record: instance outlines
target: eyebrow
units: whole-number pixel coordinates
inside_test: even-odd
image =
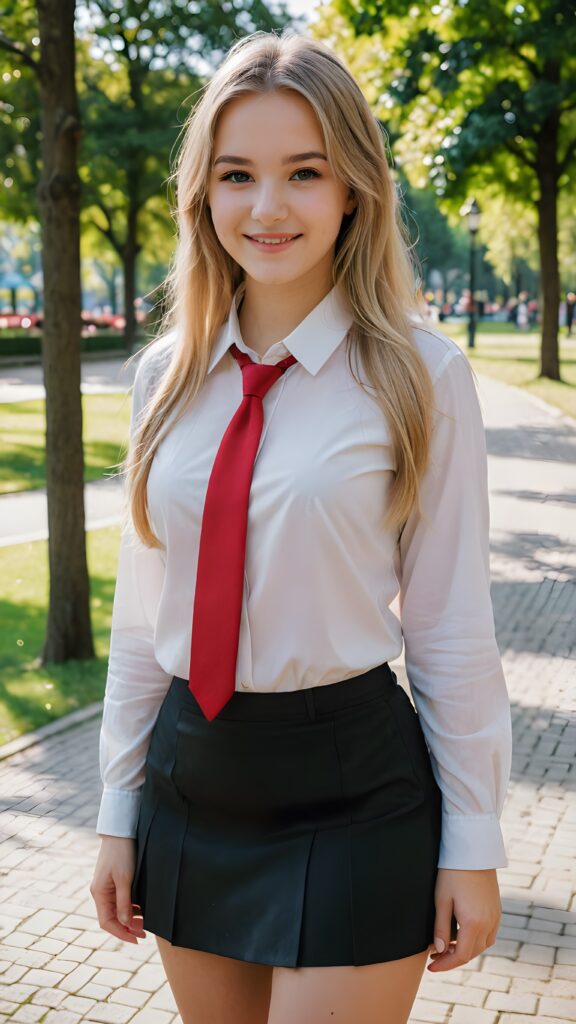
[[[321,159],[327,162],[327,158],[324,153],[317,151],[310,151],[302,153],[290,155],[282,159],[281,164],[286,165],[302,161],[314,159]],[[231,155],[220,155],[214,162],[213,166],[223,163],[235,164],[249,166],[253,165],[253,161],[245,158]]]

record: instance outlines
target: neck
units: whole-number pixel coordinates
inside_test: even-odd
[[[309,280],[299,280],[283,286],[267,286],[246,278],[245,290],[238,315],[240,330],[244,342],[262,357],[272,345],[288,336],[322,300],[333,287],[331,279],[319,281]]]

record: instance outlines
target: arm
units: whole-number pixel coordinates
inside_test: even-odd
[[[101,835],[134,838],[144,777],[145,760],[153,727],[172,676],[161,668],[154,657],[154,635],[156,614],[164,577],[164,568],[159,549],[144,548],[131,523],[121,536],[117,576],[113,606],[109,658],[100,737],[100,767],[103,789],[96,830]],[[137,415],[142,407],[148,384],[148,363],[144,356],[138,364],[133,391],[130,432],[133,436]]]
[[[465,356],[455,352],[435,383],[436,408],[430,463],[421,484],[422,517],[413,511],[404,527],[399,541],[401,574],[400,601],[406,668],[411,690],[430,751],[433,772],[442,793],[442,833],[438,868],[482,869],[508,866],[499,820],[510,775],[512,742],[510,706],[495,634],[490,589],[487,465],[484,429],[473,376]]]

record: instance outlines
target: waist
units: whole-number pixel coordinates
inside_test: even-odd
[[[366,702],[381,696],[383,692],[398,687],[397,678],[388,663],[385,662],[361,674],[338,682],[290,691],[249,693],[236,690],[228,702],[217,715],[219,719],[284,719],[315,717]],[[174,675],[171,686],[186,688],[186,707],[194,713],[204,714],[188,686],[188,680]]]

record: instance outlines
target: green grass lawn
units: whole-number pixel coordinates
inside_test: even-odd
[[[0,743],[4,743],[78,708],[102,699],[105,685],[112,606],[116,574],[120,532],[118,527],[92,531],[87,534],[88,563],[91,581],[91,612],[95,647],[97,656],[94,660],[75,660],[63,664],[37,665],[45,634],[48,583],[47,540],[0,548],[0,593],[2,629],[0,635]]]
[[[443,323],[438,325],[439,329],[454,339],[466,352],[475,370],[488,376],[519,387],[560,409],[564,413],[576,418],[576,338],[566,338],[564,332],[560,340],[561,372],[563,379],[561,383],[538,377],[540,337],[535,333],[518,334],[512,325],[490,323],[482,324],[476,336],[476,345],[474,350],[467,349],[467,325],[465,321],[458,323]]]
[[[0,415],[2,424],[0,448],[0,494],[36,489],[45,486],[45,434],[44,399],[23,402],[3,403],[0,408]],[[116,394],[82,395],[85,481],[89,482],[114,473],[114,466],[121,461],[128,436],[131,396],[125,392]]]

